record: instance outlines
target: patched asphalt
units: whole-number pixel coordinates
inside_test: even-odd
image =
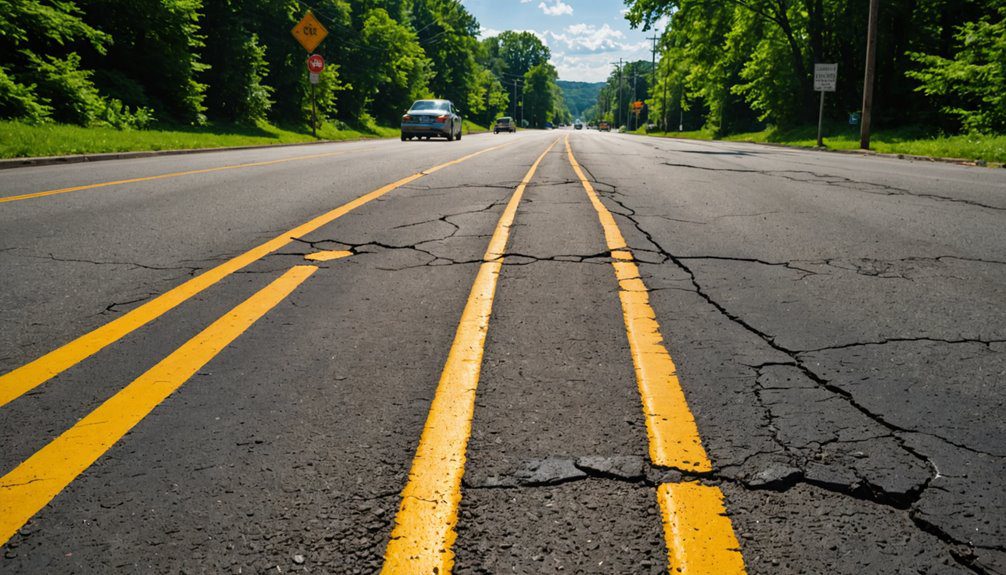
[[[489,326],[468,453],[454,549],[457,573],[663,573],[668,559],[654,486],[689,478],[720,486],[750,574],[847,573],[1006,574],[1006,424],[1003,420],[1006,368],[1006,171],[736,144],[654,139],[592,132],[555,131],[467,137],[456,143],[365,142],[18,169],[0,172],[3,195],[326,153],[330,156],[99,188],[4,204],[0,212],[1,319],[0,370],[9,371],[161,294],[175,285],[351,199],[421,170],[503,142],[511,145],[425,176],[343,216],[245,268],[0,410],[0,473],[6,473],[216,319],[316,250],[348,250],[352,256],[329,262],[174,393],[29,522],[1,551],[0,573],[214,572],[374,573],[379,572],[399,501],[447,353],[491,233],[516,185],[549,142],[569,134],[574,152],[631,245],[714,470],[698,478],[649,465],[646,433],[613,272],[596,214],[559,145],[545,157],[517,212]]]

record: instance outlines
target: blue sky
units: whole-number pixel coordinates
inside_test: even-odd
[[[548,45],[552,53],[552,63],[557,69],[561,80],[596,82],[604,81],[613,67],[611,63],[621,58],[628,60],[651,60],[651,41],[646,39],[654,33],[631,29],[623,14],[625,7],[623,0],[461,0],[481,24],[483,36],[491,36],[505,30],[524,30],[533,32]]]

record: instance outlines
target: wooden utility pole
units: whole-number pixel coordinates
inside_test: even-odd
[[[660,37],[655,34],[653,37],[647,38],[652,41],[651,56],[651,74],[648,93],[655,102],[656,98],[656,54],[657,50],[656,43]],[[652,123],[649,115],[651,108],[647,108],[647,124]]]
[[[864,86],[863,107],[861,117],[861,137],[860,148],[866,150],[870,150],[870,140],[875,71],[877,30],[879,13],[879,0],[870,0],[870,8],[868,28]]]
[[[513,79],[514,89],[514,96],[512,105],[513,113],[512,112],[513,121],[516,122],[517,120],[517,79]]]
[[[618,88],[615,115],[616,130],[622,126],[620,120],[622,104],[621,106],[622,88],[622,59],[621,57],[618,63],[611,62],[615,65],[616,63],[618,76]]]

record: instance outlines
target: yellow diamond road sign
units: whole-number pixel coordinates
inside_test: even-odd
[[[291,31],[293,35],[304,48],[309,52],[313,52],[329,33],[309,9],[306,14],[296,26]]]

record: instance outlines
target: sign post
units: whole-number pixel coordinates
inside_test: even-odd
[[[821,92],[817,144],[818,147],[823,147],[823,117],[826,92],[835,92],[837,87],[837,64],[815,64],[814,89]]]
[[[312,133],[316,138],[317,113],[315,99],[315,87],[320,81],[320,73],[324,70],[325,64],[323,57],[317,54],[312,54],[307,60],[307,66],[309,73],[309,77],[311,88],[312,112]]]
[[[304,16],[291,31],[292,35],[304,48],[309,53],[313,52],[328,34],[327,30],[309,9]],[[321,55],[313,54],[307,59],[307,65],[311,87],[312,119],[312,133],[316,138],[317,118],[315,91],[315,86],[320,80],[320,74],[324,68],[324,60]]]

